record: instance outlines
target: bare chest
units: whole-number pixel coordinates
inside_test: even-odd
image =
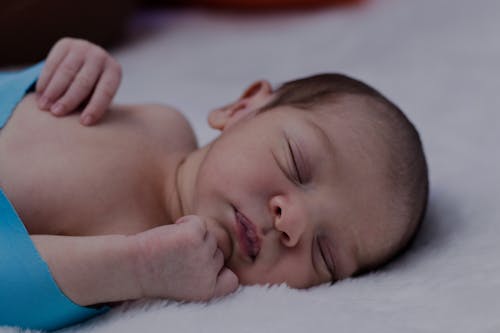
[[[58,119],[36,109],[31,98],[27,97],[20,105],[5,128],[0,133],[0,184],[15,207],[29,232],[36,234],[92,235],[117,233],[122,234],[132,234],[167,222],[165,202],[161,196],[165,175],[174,174],[175,160],[179,156],[164,147],[169,147],[169,138],[162,133],[156,133],[148,125],[148,120],[126,110],[117,110],[103,124],[89,128],[79,125],[76,115]]]

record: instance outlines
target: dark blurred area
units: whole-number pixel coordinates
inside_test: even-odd
[[[0,7],[0,39],[2,43],[2,49],[0,53],[0,66],[11,65],[39,61],[45,58],[52,45],[61,37],[68,36],[88,39],[100,45],[109,46],[118,41],[123,33],[123,29],[135,6],[135,0],[89,0],[79,1],[57,0],[2,0]]]
[[[201,6],[207,8],[237,10],[269,10],[296,9],[332,5],[342,5],[358,3],[363,0],[183,0],[38,0],[2,0],[0,6],[0,39],[2,43],[0,54],[0,66],[16,65],[34,62],[44,59],[52,46],[59,39],[66,36],[86,39],[101,46],[108,48],[119,43],[123,36],[126,25],[134,10],[142,6],[150,7],[165,6]]]

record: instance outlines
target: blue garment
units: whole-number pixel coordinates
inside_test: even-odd
[[[4,127],[17,105],[36,81],[43,67],[44,63],[42,62],[25,70],[16,72],[0,73],[0,129]]]
[[[36,249],[24,225],[2,190],[0,188],[0,326],[18,326],[24,328],[44,330],[55,330],[76,323],[105,312],[110,307],[103,307],[96,309],[77,305],[64,295],[57,285],[50,272],[49,268]],[[4,127],[16,106],[35,83],[43,66],[43,62],[23,71],[12,73],[0,73],[0,129]]]

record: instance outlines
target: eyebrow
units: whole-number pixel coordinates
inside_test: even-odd
[[[321,142],[327,147],[329,151],[333,153],[335,150],[335,146],[333,140],[326,133],[324,129],[313,121],[309,119],[305,120],[314,130],[314,131],[320,139]]]

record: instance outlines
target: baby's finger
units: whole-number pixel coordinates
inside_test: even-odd
[[[107,61],[106,68],[102,74],[96,87],[91,99],[83,111],[81,117],[81,121],[83,125],[92,125],[101,119],[110,105],[118,89],[121,79],[121,69],[119,64],[114,61]]]
[[[224,256],[223,252],[219,249],[218,248],[215,252],[214,257],[214,263],[217,270],[218,273],[224,265]]]
[[[70,52],[64,59],[61,63],[57,68],[54,74],[43,93],[41,98],[47,100],[47,107],[50,108],[55,101],[60,98],[61,95],[63,95],[83,65],[83,56],[77,52]]]
[[[186,215],[176,220],[174,224],[180,224],[188,222],[192,219],[193,216],[189,215]]]
[[[217,252],[220,252],[220,248],[219,250],[217,246],[217,241],[215,236],[212,233],[208,232],[207,233],[205,239],[206,244],[206,248],[208,252],[208,253],[213,254],[214,258],[215,256],[216,258]]]
[[[65,93],[51,108],[52,112],[57,115],[64,115],[76,109],[92,92],[95,85],[99,78],[103,64],[98,58],[90,57],[84,64],[80,71],[78,73],[68,89]]]
[[[220,272],[217,278],[216,285],[214,293],[214,297],[218,297],[226,295],[233,292],[238,288],[239,282],[238,277],[232,271],[225,267],[220,271]]]
[[[63,60],[67,54],[69,50],[69,43],[65,42],[61,40],[53,46],[49,53],[47,57],[41,73],[37,81],[35,90],[38,94],[42,94],[45,89],[50,81],[56,69],[60,64]],[[43,109],[43,108],[39,100],[39,107]]]

